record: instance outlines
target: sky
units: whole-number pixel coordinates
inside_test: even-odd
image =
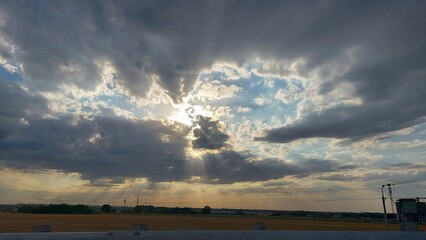
[[[112,204],[134,206],[138,197],[140,204],[160,206],[231,208],[331,211],[380,212],[382,208],[380,186],[389,183],[404,183],[394,185],[394,198],[426,197],[426,2],[421,0],[405,1],[275,1],[271,0],[153,1],[94,1],[2,0],[0,4],[0,203],[57,203]]]

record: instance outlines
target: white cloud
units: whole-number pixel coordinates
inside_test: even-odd
[[[408,141],[399,141],[395,142],[391,141],[385,142],[375,139],[371,140],[369,140],[356,143],[352,144],[360,148],[363,148],[368,150],[372,150],[399,149],[416,148],[421,147],[425,147],[426,145],[426,141],[421,139],[416,139]]]
[[[302,98],[302,94],[301,93],[303,90],[303,88],[292,82],[288,82],[288,86],[284,89],[279,89],[275,95],[274,98],[288,104],[301,99]]]
[[[241,89],[241,88],[235,85],[229,85],[229,86],[222,84],[218,81],[214,81],[210,82],[203,82],[200,86],[198,90],[196,91],[195,96],[199,99],[205,102],[209,100],[216,100],[234,97]]]
[[[158,84],[157,80],[155,80],[154,80],[147,93],[146,92],[146,97],[136,97],[129,95],[127,96],[130,96],[130,102],[140,107],[146,106],[150,106],[152,107],[156,105],[163,104],[168,104],[172,105],[173,101],[166,91]],[[153,78],[157,79],[157,77]]]
[[[219,107],[211,110],[212,114],[214,117],[216,119],[224,117],[228,118],[232,118],[234,116],[231,114],[232,110],[231,107],[227,106],[221,106]]]
[[[92,137],[89,138],[89,142],[94,143],[98,142],[102,137],[101,136],[99,133],[94,134]]]
[[[29,123],[27,119],[23,118],[22,117],[19,121],[19,125],[26,127],[30,126],[29,125]]]
[[[8,63],[6,63],[2,65],[6,70],[12,73],[14,73],[18,72],[19,67],[18,69],[18,67]],[[1,59],[0,57],[0,61],[1,63]]]
[[[8,71],[12,73],[14,73],[18,72],[21,68],[13,62],[13,57],[15,53],[15,48],[12,44],[8,43],[4,37],[0,35],[0,53],[4,53],[0,55],[0,65]],[[8,59],[2,56],[3,54],[7,54],[11,56],[12,57]],[[3,24],[2,19],[0,15],[0,26]]]
[[[258,105],[261,106],[268,104],[272,101],[271,100],[265,97],[258,97],[254,99],[253,102]]]
[[[213,64],[212,68],[207,70],[203,71],[205,73],[209,73],[218,72],[224,74],[224,76],[223,80],[238,80],[242,78],[248,78],[250,77],[252,73],[244,67],[245,66],[240,67],[233,63],[219,62],[214,64]]]
[[[248,107],[244,107],[238,106],[237,111],[239,113],[247,113],[252,111],[252,109]]]

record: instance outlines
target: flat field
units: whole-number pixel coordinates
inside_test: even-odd
[[[38,214],[0,213],[0,233],[32,232],[31,231],[33,225],[51,225],[53,232],[99,231],[120,230],[128,230],[132,229],[132,224],[148,224],[149,230],[250,230],[255,222],[265,222],[267,230],[351,230],[376,231],[385,230],[384,223],[373,223],[350,221],[323,220],[294,219],[275,217],[257,217],[235,216],[211,216],[189,215],[143,215],[121,214],[104,214],[82,215],[60,215]],[[400,230],[397,224],[390,224],[391,230]],[[426,225],[420,226],[421,230],[426,230]]]

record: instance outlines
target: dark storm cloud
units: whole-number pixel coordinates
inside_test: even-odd
[[[36,94],[32,94],[24,90],[20,85],[15,82],[9,82],[5,80],[1,75],[0,77],[0,139],[2,138],[12,129],[18,128],[21,124],[26,124],[26,119],[30,117],[39,117],[48,112],[48,111],[45,99],[41,97]]]
[[[51,83],[72,82],[83,88],[93,88],[100,80],[98,67],[94,62],[107,60],[118,70],[119,83],[134,95],[143,97],[152,81],[150,75],[155,74],[161,78],[160,83],[170,94],[173,99],[178,100],[181,95],[189,90],[203,63],[199,55],[198,33],[188,33],[193,28],[189,25],[198,25],[197,29],[201,31],[202,26],[194,21],[200,4],[193,9],[180,6],[186,4],[177,2],[133,1],[120,2],[112,1],[69,1],[65,2],[49,1],[34,1],[30,3],[23,1],[2,1],[1,6],[1,14],[6,18],[6,23],[2,30],[7,39],[17,47],[15,59],[23,64],[23,68],[27,77],[32,80],[37,87],[45,89],[53,89],[57,85]]]
[[[234,151],[223,151],[217,154],[210,154],[205,157],[203,162],[205,169],[204,177],[207,182],[216,183],[228,183],[250,181],[263,181],[273,179],[281,178],[287,175],[293,175],[298,173],[301,171],[298,167],[276,159],[265,159],[261,161],[252,161],[251,157]]]
[[[359,168],[359,166],[355,165],[344,165],[337,168],[340,170],[350,170]]]
[[[214,121],[209,117],[205,117],[200,115],[196,117],[196,123],[198,127],[193,130],[193,134],[195,138],[192,142],[192,147],[196,149],[219,149],[225,146],[225,142],[228,140],[229,136],[221,131],[219,121]]]
[[[323,172],[333,172],[338,170],[339,163],[335,161],[312,159],[305,159],[300,161],[295,164],[287,163],[281,160],[275,159],[269,159],[255,160],[252,155],[237,152],[230,150],[224,150],[218,153],[205,155],[203,161],[192,165],[192,174],[197,176],[197,175],[202,177],[204,182],[215,184],[222,184],[238,182],[246,182],[265,181],[273,179],[279,179],[286,176],[295,176],[301,178]]]
[[[185,149],[187,145],[186,136],[190,130],[182,126],[178,127],[166,125],[159,121],[132,121],[116,118],[103,118],[99,117],[92,120],[79,120],[77,124],[74,119],[29,119],[29,126],[20,126],[9,130],[5,136],[0,139],[0,163],[2,167],[6,167],[24,170],[44,170],[48,169],[80,173],[83,179],[90,180],[91,185],[102,186],[109,186],[124,182],[126,178],[146,177],[151,182],[178,181],[188,181],[194,176],[202,176],[201,182],[212,184],[222,184],[240,182],[251,182],[277,179],[290,175],[305,177],[322,172],[337,171],[338,163],[333,161],[317,160],[313,159],[301,161],[297,164],[290,164],[280,160],[274,159],[253,160],[253,156],[228,150],[208,154],[200,160],[193,161],[186,158]]]
[[[382,99],[378,102],[366,103],[360,106],[350,106],[327,109],[323,111],[310,113],[300,120],[289,126],[269,130],[266,135],[255,139],[264,141],[282,143],[290,142],[299,139],[318,137],[348,139],[351,141],[355,141],[385,133],[398,130],[425,122],[426,110],[423,99],[426,93],[426,84],[419,84],[411,86],[410,90],[399,89],[399,91],[405,91],[404,95],[400,93],[388,99]],[[403,85],[407,87],[408,83]]]
[[[7,81],[4,77],[0,75],[0,116],[11,118],[23,118],[31,116],[40,116],[47,113],[47,108],[45,99],[37,94],[33,94],[24,89],[20,84],[12,81]]]
[[[9,167],[21,169],[55,169],[64,171],[81,173],[84,179],[95,180],[105,178],[114,179],[138,177],[146,177],[153,181],[165,181],[180,180],[185,178],[185,157],[186,135],[189,129],[179,130],[171,126],[167,126],[159,121],[139,121],[135,122],[113,118],[97,118],[93,120],[81,120],[78,124],[66,119],[55,120],[37,119],[30,120],[30,126],[22,127],[11,132],[0,143],[2,163]]]

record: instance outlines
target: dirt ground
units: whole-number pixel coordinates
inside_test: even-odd
[[[97,231],[122,230],[128,230],[132,229],[132,224],[148,224],[149,230],[250,230],[255,222],[265,222],[267,230],[353,230],[376,231],[385,230],[384,223],[373,223],[349,221],[321,220],[290,219],[275,217],[206,216],[178,215],[136,215],[104,214],[82,215],[60,215],[38,214],[0,213],[0,233],[25,232],[31,232],[33,225],[51,225],[53,232]],[[390,225],[391,230],[399,230],[399,226],[395,224]],[[426,230],[426,225],[421,225],[420,230]]]

